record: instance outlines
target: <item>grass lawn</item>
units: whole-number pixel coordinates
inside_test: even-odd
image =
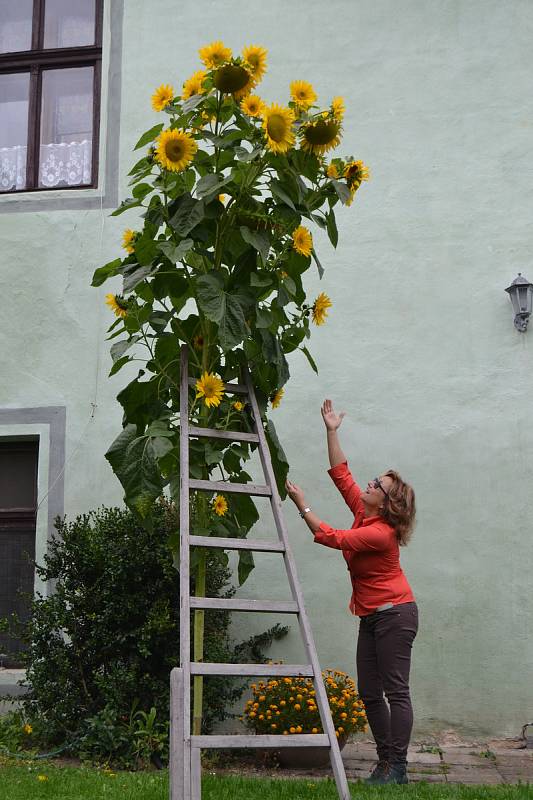
[[[137,773],[121,772],[111,773],[91,768],[59,767],[50,762],[22,764],[0,760],[0,800],[120,800],[168,800],[168,778],[165,771]],[[312,780],[297,780],[277,778],[248,778],[237,776],[219,776],[207,773],[202,776],[202,800],[259,800],[299,800],[303,798],[316,798],[320,800],[333,800],[337,797],[334,782],[328,779]],[[360,783],[351,783],[352,796],[377,800],[382,797],[399,797],[420,800],[436,800],[442,798],[457,798],[461,800],[532,800],[531,786],[510,786],[470,787],[457,785],[415,784],[404,786],[369,788]],[[39,780],[39,776],[45,776],[46,780]]]

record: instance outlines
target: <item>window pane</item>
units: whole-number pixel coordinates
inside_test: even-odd
[[[44,187],[69,186],[90,184],[92,179],[93,72],[94,67],[83,67],[55,70],[44,70],[42,74],[42,93],[39,186]]]
[[[45,0],[45,11],[44,48],[56,48],[93,45],[95,41],[95,0]]]
[[[0,0],[0,53],[31,50],[33,4],[33,0]]]
[[[13,443],[0,442],[0,509],[35,509],[37,490],[37,472],[38,442]]]
[[[15,74],[0,74],[0,191],[7,191],[26,188],[26,163],[29,97],[29,73],[17,73]]]

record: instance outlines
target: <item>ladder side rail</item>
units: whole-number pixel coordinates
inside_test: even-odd
[[[188,349],[186,344],[181,346],[180,363],[181,372],[180,377],[180,665],[183,677],[183,800],[191,800],[191,735],[190,722],[191,700],[190,672],[190,587],[189,518],[189,428],[188,389],[189,385],[188,374]]]
[[[183,669],[174,667],[171,671],[170,678],[170,731],[169,754],[169,782],[170,800],[181,800],[183,795],[184,761],[184,742],[183,721],[184,717],[183,702]]]
[[[295,562],[289,542],[288,534],[282,510],[282,506],[259,409],[249,369],[245,368],[244,374],[249,393],[249,398],[253,413],[256,432],[259,437],[259,452],[266,480],[271,490],[271,506],[278,534],[285,547],[284,558],[291,592],[299,607],[298,621],[308,661],[313,667],[315,678],[315,688],[318,706],[324,732],[328,735],[331,747],[331,762],[339,794],[342,800],[351,800],[343,763],[329,707],[329,703],[323,680],[313,635],[306,611],[302,592],[297,575]]]

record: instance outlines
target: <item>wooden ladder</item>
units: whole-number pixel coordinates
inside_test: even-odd
[[[227,392],[247,395],[253,413],[255,433],[250,433],[203,428],[189,425],[188,388],[197,382],[188,376],[188,348],[184,344],[181,349],[180,426],[180,667],[172,669],[170,679],[170,800],[201,800],[201,748],[280,748],[309,746],[329,748],[332,767],[340,800],[350,800],[350,794],[312,633],[295,567],[267,443],[249,370],[244,371],[245,384],[227,383],[223,386]],[[191,735],[191,675],[260,676],[300,676],[313,678],[317,702],[324,734],[268,735]],[[190,662],[190,612],[194,609],[289,613],[297,615],[308,663],[303,665],[239,664]],[[189,568],[190,546],[236,550],[242,549],[283,554],[293,601],[268,601],[190,597]],[[191,489],[211,492],[238,493],[269,497],[278,535],[278,542],[204,536],[191,536],[189,532],[189,493]],[[205,437],[257,443],[266,483],[260,485],[190,479],[189,474],[189,437]]]

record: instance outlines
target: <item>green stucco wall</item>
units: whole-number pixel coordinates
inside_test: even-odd
[[[336,252],[316,233],[316,246],[326,270],[323,281],[309,273],[310,292],[326,291],[334,301],[327,324],[314,332],[311,347],[321,371],[317,377],[297,352],[283,402],[273,416],[291,464],[291,478],[305,488],[309,505],[332,525],[349,527],[350,518],[328,477],[324,430],[318,409],[325,396],[348,414],[339,433],[353,470],[362,482],[392,466],[415,486],[419,512],[416,534],[401,559],[420,606],[421,629],[414,650],[412,683],[418,731],[449,726],[515,736],[532,715],[533,642],[532,529],[533,427],[531,423],[533,329],[522,336],[513,329],[511,307],[504,290],[519,270],[533,280],[532,231],[533,208],[531,54],[533,6],[528,0],[402,0],[304,2],[125,0],[122,37],[114,30],[115,63],[109,51],[110,15],[106,15],[105,87],[112,72],[110,111],[103,114],[102,138],[110,154],[119,134],[119,197],[126,196],[126,177],[139,133],[156,122],[149,95],[162,81],[178,85],[198,67],[197,48],[219,37],[236,50],[253,42],[268,47],[270,69],[258,93],[267,100],[286,101],[290,79],[310,79],[323,102],[340,93],[348,105],[341,152],[363,159],[372,169],[372,180],[362,187],[353,206],[338,212],[340,242]],[[120,427],[121,412],[113,398],[126,381],[125,371],[108,381],[110,361],[104,335],[111,318],[102,300],[111,287],[89,288],[93,268],[117,256],[123,227],[135,227],[135,213],[112,219],[100,191],[0,197],[0,259],[3,288],[0,409],[66,405],[65,511],[70,515],[120,500],[121,492],[102,455]],[[354,671],[356,625],[346,610],[350,582],[341,555],[315,544],[291,503],[286,506],[287,519],[322,665]],[[240,594],[259,597],[289,596],[280,558],[265,554]],[[302,659],[296,624],[289,638],[275,648],[272,656],[290,662]],[[237,633],[261,629],[266,620],[247,617],[236,622]],[[113,169],[109,169],[105,197],[113,196]],[[121,22],[121,5],[113,2],[115,26]],[[81,198],[90,195],[96,207],[80,208]],[[260,527],[269,530],[266,505]]]

